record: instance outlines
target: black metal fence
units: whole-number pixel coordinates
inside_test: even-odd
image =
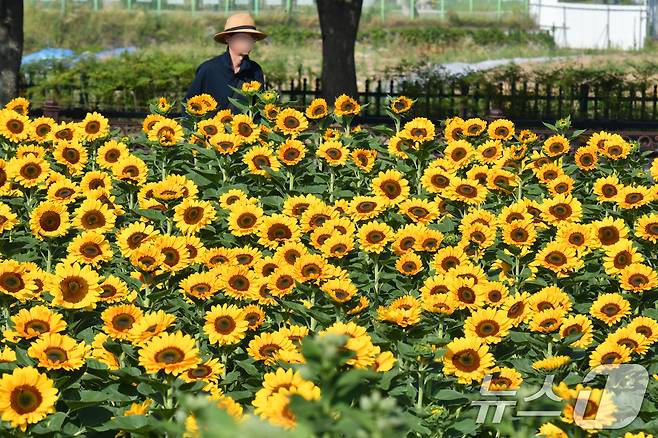
[[[437,120],[458,115],[462,117],[503,117],[526,122],[558,119],[568,115],[584,124],[609,124],[614,127],[620,124],[643,125],[654,125],[658,120],[658,84],[610,85],[583,83],[567,85],[525,81],[487,82],[469,82],[465,80],[430,80],[422,84],[392,80],[366,80],[358,93],[359,102],[367,105],[363,111],[363,120],[376,122],[386,120],[385,108],[387,96],[406,95],[417,100],[412,111],[412,116],[422,116]],[[148,104],[135,99],[129,90],[114,90],[112,99],[100,99],[88,93],[84,88],[69,85],[58,89],[54,94],[60,114],[98,110],[117,118],[139,118],[147,114]],[[313,99],[322,95],[320,79],[311,80],[303,78],[282,83],[272,83],[267,86],[277,90],[284,101],[301,108],[309,104]],[[31,95],[29,82],[22,93],[33,100],[36,114],[51,97]],[[169,93],[169,97],[181,98],[182,93]]]

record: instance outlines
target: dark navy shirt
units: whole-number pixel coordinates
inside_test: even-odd
[[[239,109],[229,102],[228,97],[244,101],[244,97],[234,92],[228,85],[240,89],[243,83],[255,80],[261,82],[263,88],[265,88],[263,72],[259,64],[252,60],[247,55],[242,59],[238,73],[234,72],[231,58],[228,47],[226,51],[222,54],[205,61],[197,67],[195,77],[187,92],[185,100],[198,94],[206,93],[214,97],[218,104],[218,110],[223,109],[231,109],[233,113],[241,113]]]

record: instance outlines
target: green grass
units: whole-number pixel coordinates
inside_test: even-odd
[[[27,1],[25,16],[25,53],[30,53],[45,47],[66,47],[79,53],[117,47],[134,46],[147,53],[167,53],[184,56],[192,63],[198,63],[222,52],[225,47],[214,42],[211,36],[224,25],[223,15],[205,11],[192,16],[189,12],[164,12],[160,15],[142,10],[131,11],[115,10],[93,11],[87,8],[78,8],[62,16],[57,9],[37,8]],[[494,54],[528,52],[533,55],[553,52],[549,47],[527,47],[526,43],[494,45],[478,49],[477,45],[465,38],[440,44],[432,44],[431,36],[437,32],[454,32],[467,29],[477,32],[484,32],[497,27],[525,32],[533,25],[524,15],[505,16],[500,20],[475,16],[448,14],[443,22],[426,18],[413,20],[397,15],[391,15],[384,20],[372,10],[365,13],[361,21],[360,36],[356,51],[357,72],[360,78],[385,76],[399,65],[415,64],[422,61],[445,62],[457,59],[478,60]],[[273,36],[255,46],[252,57],[262,64],[270,79],[277,80],[300,76],[317,77],[321,70],[321,41],[317,15],[308,13],[290,16],[280,11],[268,12],[258,16],[258,25]],[[430,41],[410,44],[403,36],[407,34],[423,39],[423,32],[428,33]]]

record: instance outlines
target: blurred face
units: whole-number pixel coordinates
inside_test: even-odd
[[[255,39],[248,33],[236,33],[227,37],[227,42],[229,47],[231,51],[239,55],[248,55],[252,49],[255,42]]]

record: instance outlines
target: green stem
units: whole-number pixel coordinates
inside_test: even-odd
[[[1,298],[0,300],[2,304],[2,320],[3,324],[2,324],[5,330],[9,330],[10,326],[9,322],[10,320],[9,301],[8,299],[4,297],[0,297]]]
[[[416,182],[417,194],[420,195],[421,189],[421,176],[422,171],[421,160],[414,156],[413,159],[414,164],[416,168]]]
[[[374,269],[374,289],[375,301],[377,305],[379,301],[379,286],[380,268],[379,263],[378,256],[373,257]]]
[[[51,271],[52,255],[52,253],[49,242],[47,245],[46,270],[46,271],[50,273]]]
[[[424,379],[423,372],[419,370],[418,375],[418,394],[416,406],[417,410],[422,410],[423,404],[424,383]]]
[[[330,202],[334,203],[334,192],[335,176],[333,168],[329,167],[330,174],[329,191]]]
[[[163,155],[162,161],[161,178],[164,179],[167,175],[167,168],[166,170],[167,163],[167,159],[168,151],[166,148]]]
[[[294,183],[294,175],[291,169],[289,169],[288,172],[288,189],[291,193],[293,191]]]
[[[168,377],[167,381],[169,385],[168,386],[164,400],[166,409],[173,409],[174,407],[174,396],[175,398],[174,384],[175,380]]]
[[[217,159],[222,176],[223,182],[226,182],[228,179],[228,175],[224,166],[223,160],[219,157]]]
[[[520,293],[519,281],[520,283],[520,260],[518,256],[516,256],[515,259],[514,273],[515,277],[515,281],[514,285],[515,287],[516,293]]]
[[[315,318],[311,317],[310,324],[310,328],[311,332],[315,332],[315,327],[316,329],[317,322]],[[311,305],[311,309],[312,309],[315,303],[315,294],[313,291],[309,299]]]

